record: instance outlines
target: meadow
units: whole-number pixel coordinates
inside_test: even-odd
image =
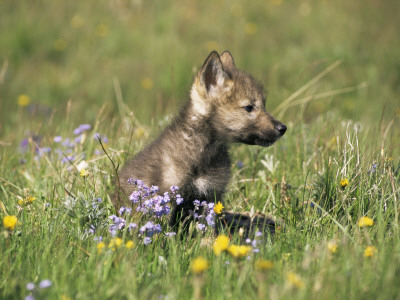
[[[360,1],[275,0],[261,1],[143,1],[139,0],[97,1],[22,1],[0,0],[0,299],[381,299],[400,299],[400,242],[399,238],[400,178],[400,70],[399,1]],[[141,219],[134,219],[129,211],[115,211],[109,199],[114,190],[116,169],[158,135],[185,102],[195,73],[211,50],[231,52],[238,68],[253,74],[265,87],[268,94],[267,109],[289,127],[286,135],[270,148],[240,145],[232,145],[232,175],[222,210],[260,212],[276,217],[281,223],[273,237],[262,232],[244,241],[239,235],[216,239],[211,223],[193,223],[188,233],[175,233],[168,227],[167,214],[144,213]],[[176,191],[171,191],[168,201],[177,201]]]

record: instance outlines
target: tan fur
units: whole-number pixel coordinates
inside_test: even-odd
[[[165,192],[173,185],[179,186],[181,194],[185,200],[182,206],[173,208],[170,220],[173,226],[179,221],[180,216],[184,217],[188,216],[195,199],[208,202],[221,201],[230,177],[230,160],[228,150],[230,143],[243,143],[253,145],[268,146],[280,138],[286,131],[286,126],[271,116],[265,109],[265,98],[262,86],[249,75],[237,69],[230,53],[226,51],[219,56],[217,52],[213,51],[206,60],[203,66],[196,76],[191,89],[189,100],[175,119],[161,134],[158,138],[135,156],[132,160],[128,161],[120,173],[120,186],[113,200],[114,207],[118,208],[128,202],[127,197],[133,190],[133,186],[127,183],[128,178],[141,179],[148,186],[155,185],[159,186],[161,192]]]

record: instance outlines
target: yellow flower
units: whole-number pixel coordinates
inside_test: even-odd
[[[108,26],[104,24],[101,24],[96,27],[96,35],[100,37],[106,37],[108,35],[109,31]]]
[[[25,201],[31,203],[29,204],[33,203],[34,200],[35,202],[36,198],[35,197],[29,196],[25,199]]]
[[[377,253],[377,249],[373,246],[367,246],[365,250],[364,251],[364,256],[367,257],[372,257]]]
[[[17,101],[19,106],[24,107],[29,105],[30,101],[31,101],[29,96],[25,94],[21,94],[23,95],[19,95]]]
[[[133,240],[132,242],[131,240],[127,242],[125,246],[127,249],[130,249],[134,247],[135,246]]]
[[[304,286],[304,284],[302,280],[298,275],[293,272],[288,272],[286,276],[289,283],[295,287],[299,289],[303,288]]]
[[[340,186],[343,188],[345,188],[349,183],[349,181],[346,177],[344,180],[343,178],[340,182]]]
[[[217,255],[220,255],[221,253],[222,252],[228,248],[229,242],[229,237],[228,237],[224,235],[219,235],[216,239],[213,246],[214,253]]]
[[[102,253],[103,250],[106,246],[104,242],[99,242],[101,243],[98,243],[96,247],[97,247],[98,253]]]
[[[363,227],[372,226],[374,223],[373,219],[372,219],[368,217],[364,216],[359,219],[358,224],[359,227]]]
[[[200,256],[193,260],[190,266],[191,269],[193,273],[197,274],[201,274],[202,273],[209,268],[209,266],[208,261],[204,258]]]
[[[145,77],[147,78],[143,78],[141,82],[141,85],[144,89],[149,90],[153,87],[153,82],[151,78]]]
[[[247,35],[255,35],[257,31],[257,25],[254,23],[247,23],[245,26],[245,31]]]
[[[14,230],[14,229],[16,225],[18,220],[17,217],[12,215],[8,215],[3,218],[3,224],[6,229],[10,230]]]
[[[219,201],[219,202],[215,204],[214,208],[213,208],[215,213],[217,214],[221,214],[222,213],[222,209],[224,208],[223,204]]]
[[[79,15],[75,15],[75,17],[74,15],[70,22],[72,27],[77,29],[78,28],[82,27],[84,23],[84,21]]]
[[[123,240],[120,238],[113,238],[110,242],[108,247],[112,249],[112,251],[115,251],[117,247],[118,248],[123,244]]]
[[[330,241],[329,243],[328,241],[327,248],[329,251],[329,252],[333,254],[337,252],[338,246],[336,242],[332,241]]]
[[[89,171],[85,169],[82,169],[80,172],[80,176],[84,178],[85,178],[89,175]]]
[[[258,261],[257,261],[255,266],[256,266],[257,269],[262,270],[269,270],[273,268],[274,264],[272,261],[268,260],[260,260]]]
[[[57,51],[61,51],[60,52],[65,50],[66,46],[67,45],[65,40],[61,38],[57,39],[54,43],[54,47]]]
[[[271,4],[275,6],[280,6],[281,5],[283,1],[281,0],[270,0]]]
[[[240,245],[241,246],[236,245],[232,245],[228,247],[227,250],[233,257],[238,258],[243,257],[248,254],[251,250],[252,249],[250,246]]]
[[[133,134],[134,138],[138,139],[144,137],[146,134],[146,129],[143,127],[136,127]]]

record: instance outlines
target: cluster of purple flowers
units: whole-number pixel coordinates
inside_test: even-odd
[[[51,155],[54,149],[54,155],[64,163],[66,163],[74,160],[79,153],[77,153],[78,147],[83,144],[89,135],[88,136],[88,132],[92,129],[90,124],[82,124],[73,131],[75,137],[67,137],[55,136],[53,140],[54,144],[50,147],[43,146],[41,142],[42,142],[42,138],[38,136],[23,139],[20,144],[19,149],[21,153],[25,153],[29,150],[29,146],[30,140],[35,148],[35,159],[38,160],[45,155]],[[99,134],[100,133],[96,133],[92,136],[96,141],[101,139],[102,143],[108,143],[108,138]],[[100,154],[101,152],[99,149],[95,150],[95,154]],[[83,152],[83,159],[85,155]]]
[[[215,225],[215,220],[214,203],[209,203],[205,201],[201,202],[199,200],[195,200],[194,202],[193,200],[194,207],[194,211],[192,212],[197,224],[196,226],[198,230],[204,232],[209,228],[213,228]]]
[[[128,230],[128,232],[130,232],[134,229],[137,228],[137,224],[133,223],[128,223],[128,227],[126,221],[123,217],[119,217],[115,215],[112,215],[108,218],[113,221],[109,228],[109,231],[112,237],[114,237],[117,235],[118,231],[125,229],[126,226]],[[133,211],[129,208],[121,207],[120,211],[119,212],[121,216],[126,215],[128,215]]]
[[[158,195],[159,189],[157,186],[146,187],[142,180],[136,180],[130,179],[127,181],[131,184],[136,186],[136,190],[129,196],[129,200],[134,204],[137,204],[136,212],[140,212],[144,215],[155,216],[158,218],[160,218],[165,215],[169,215],[171,211],[170,205],[171,201],[175,201],[177,205],[183,204],[183,199],[180,194],[176,192],[180,189],[176,186],[172,186],[170,189],[172,193],[166,192],[162,195]]]
[[[46,289],[52,286],[52,284],[51,280],[47,279],[45,279],[39,282],[38,289],[35,284],[32,282],[27,283],[26,288],[30,293],[30,294],[25,297],[25,300],[34,300],[37,295],[38,299],[42,299],[44,298],[42,292],[43,289]]]
[[[138,229],[138,237],[143,238],[143,244],[147,245],[152,242],[152,237],[156,234],[162,233],[162,226],[163,216],[169,215],[171,211],[171,204],[174,200],[177,205],[183,204],[183,199],[180,194],[177,193],[179,189],[177,186],[171,186],[170,191],[160,195],[158,193],[160,189],[156,186],[147,187],[141,180],[128,179],[128,184],[135,185],[135,189],[129,197],[133,207],[135,207],[136,212],[140,213],[148,222]],[[132,213],[132,208],[128,207],[121,207],[119,210],[119,216],[113,215],[109,217],[112,222],[109,228],[109,232],[113,237],[117,235],[119,231],[127,229],[130,234],[133,229],[139,227],[134,223],[130,223],[127,226],[127,221]],[[165,236],[170,237],[175,236],[176,232],[164,232]]]
[[[248,244],[252,244],[251,245],[253,249],[253,253],[257,253],[261,251],[259,249],[258,247],[262,241],[258,238],[262,237],[263,233],[261,231],[257,231],[255,234],[254,240],[252,240],[249,238],[248,238],[244,241]]]
[[[147,245],[151,243],[154,235],[162,233],[163,216],[169,215],[171,211],[171,204],[181,205],[184,200],[178,192],[180,187],[175,186],[171,186],[170,191],[160,195],[158,186],[147,187],[141,180],[128,179],[128,183],[136,187],[129,197],[132,207],[121,207],[119,210],[119,216],[113,215],[109,217],[112,222],[109,228],[109,232],[113,237],[117,235],[119,231],[127,229],[130,234],[134,228],[139,228],[137,233],[138,237],[143,239],[143,244]],[[198,199],[193,202],[195,209],[191,212],[197,224],[197,229],[204,232],[209,228],[215,227],[215,220],[214,203],[200,202]],[[134,223],[127,224],[133,209],[148,221],[142,226],[138,226]],[[164,235],[169,237],[177,235],[174,232],[165,232]]]

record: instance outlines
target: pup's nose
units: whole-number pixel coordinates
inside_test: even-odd
[[[285,131],[286,133],[287,127],[287,126],[283,124],[280,124],[276,126],[276,130],[279,131],[279,132],[281,136],[284,135]]]

